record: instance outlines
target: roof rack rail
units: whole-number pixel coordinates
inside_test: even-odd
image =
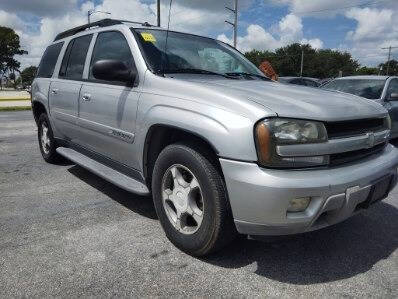
[[[154,25],[149,24],[151,23],[145,22],[139,22],[127,20],[124,20],[114,19],[114,21],[118,21],[122,23],[128,23],[137,24],[147,27],[154,27]]]
[[[108,19],[103,19],[99,21],[94,22],[73,28],[66,31],[60,33],[55,37],[54,41],[56,41],[67,37],[72,36],[87,29],[95,27],[105,27],[126,23],[130,23],[139,24],[143,26],[149,27],[153,26],[146,22],[143,23],[125,20],[120,20],[112,19],[106,18]]]
[[[76,27],[60,33],[55,37],[54,41],[56,41],[67,37],[72,36],[87,29],[94,27],[105,27],[120,24],[122,24],[122,22],[117,20],[109,19],[104,19],[99,21],[90,23],[91,24],[87,24],[80,26]]]

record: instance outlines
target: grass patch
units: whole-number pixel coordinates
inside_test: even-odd
[[[17,106],[15,107],[0,107],[0,112],[11,111],[18,111],[31,110],[31,106]]]
[[[30,98],[0,98],[0,102],[7,101],[23,101],[30,100]]]

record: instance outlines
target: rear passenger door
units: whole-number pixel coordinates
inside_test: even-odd
[[[131,157],[135,130],[136,114],[139,96],[138,87],[129,85],[129,86],[122,82],[109,82],[97,80],[92,73],[92,67],[96,61],[109,59],[123,61],[127,66],[135,67],[134,61],[131,49],[123,33],[119,31],[107,31],[98,33],[92,52],[88,73],[88,78],[82,87],[79,100],[79,124],[81,131],[80,137],[78,141],[80,145],[96,153],[123,164],[130,166],[133,160]]]
[[[59,72],[58,77],[52,81],[50,88],[50,107],[53,117],[55,120],[57,130],[65,136],[68,140],[74,141],[79,134],[77,125],[78,109],[78,102],[81,86],[82,88],[82,78],[87,54],[93,35],[91,34],[72,39],[69,43],[66,49]]]

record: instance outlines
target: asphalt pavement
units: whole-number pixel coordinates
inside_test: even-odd
[[[179,251],[166,238],[158,222],[151,198],[134,195],[118,188],[78,166],[68,163],[53,165],[45,163],[40,154],[36,137],[37,131],[30,111],[17,112],[0,112],[0,297],[85,296],[199,296],[346,297],[369,297],[398,298],[398,188],[386,200],[338,225],[315,232],[293,236],[268,238],[261,242],[242,238],[215,255],[200,259],[191,257]]]

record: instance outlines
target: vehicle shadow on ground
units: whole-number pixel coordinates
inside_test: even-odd
[[[76,165],[68,169],[70,173],[91,186],[109,197],[113,200],[117,202],[130,210],[138,214],[151,219],[157,219],[156,212],[153,203],[152,198],[148,196],[141,196],[131,193],[120,188],[105,180],[83,168]]]
[[[265,238],[261,241],[239,239],[225,250],[218,254],[201,260],[222,267],[235,269],[247,266],[253,263],[257,264],[256,274],[282,282],[296,284],[310,284],[321,283],[345,279],[370,270],[376,263],[392,254],[398,247],[398,209],[387,203],[381,202],[371,207],[362,214],[357,215],[340,224],[317,231],[299,235]]]
[[[381,202],[342,223],[317,231],[299,235],[263,238],[261,241],[251,240],[241,237],[227,247],[212,256],[200,259],[201,261],[229,269],[236,269],[252,265],[256,268],[255,273],[264,277],[282,282],[302,285],[329,282],[349,278],[369,270],[378,262],[392,254],[398,247],[398,209],[387,203]],[[151,197],[142,197],[126,191],[110,183],[79,166],[73,166],[67,170],[75,176],[133,212],[151,219],[158,219]]]

